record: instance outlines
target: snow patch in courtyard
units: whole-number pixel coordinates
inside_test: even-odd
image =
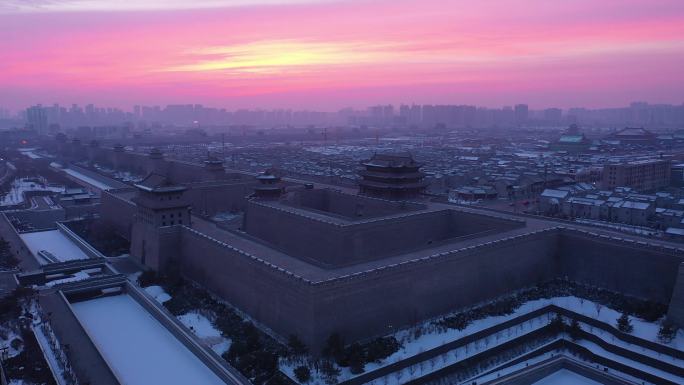
[[[149,286],[144,288],[144,290],[158,302],[161,304],[171,299],[171,296],[167,293],[165,291],[162,287],[157,285],[152,285],[154,286]]]
[[[221,332],[213,326],[212,322],[206,317],[196,312],[190,312],[177,317],[183,325],[184,325],[194,333],[200,340],[211,348],[215,352],[220,355],[227,351],[230,347],[230,341],[222,336]]]

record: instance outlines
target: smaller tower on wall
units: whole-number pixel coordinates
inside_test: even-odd
[[[134,186],[138,189],[137,196],[131,199],[138,208],[134,219],[131,244],[131,255],[141,263],[158,271],[165,269],[178,250],[178,236],[181,226],[191,227],[190,205],[184,194],[187,189],[183,186],[171,184],[165,176],[159,174],[151,173],[143,180]]]
[[[254,187],[254,197],[262,199],[279,199],[285,191],[285,187],[280,178],[273,170],[267,170],[257,177],[259,184]]]
[[[204,169],[206,173],[209,180],[219,180],[224,179],[226,175],[223,160],[211,154],[208,154],[207,158],[204,162]]]
[[[149,160],[148,162],[148,166],[146,171],[149,173],[163,174],[165,170],[163,170],[165,162],[163,153],[160,149],[155,147],[156,148],[152,148],[148,155]]]
[[[71,144],[71,157],[72,161],[76,162],[81,161],[86,157],[86,151],[83,145],[82,144],[80,139],[76,138],[73,138]]]
[[[124,161],[125,151],[125,147],[121,144],[116,144],[113,148],[113,165],[116,170],[122,170],[124,166],[123,159]]]
[[[98,141],[96,140],[91,140],[87,149],[88,159],[89,164],[92,165],[96,163],[100,145]]]

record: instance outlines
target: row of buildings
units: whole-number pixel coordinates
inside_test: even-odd
[[[627,187],[620,187],[610,190],[599,189],[589,184],[581,183],[553,189],[545,189],[539,199],[538,209],[541,214],[569,219],[586,219],[610,222],[627,225],[647,227],[660,230],[666,230],[672,228],[684,228],[684,201],[682,193],[672,193],[663,191],[650,194],[644,194]]]

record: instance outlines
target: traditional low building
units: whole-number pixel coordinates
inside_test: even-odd
[[[591,145],[591,141],[582,133],[579,131],[579,127],[573,123],[568,129],[557,141],[550,145],[550,149],[557,151],[565,151],[571,153],[576,153],[585,151],[589,149]]]
[[[452,201],[456,200],[469,201],[487,200],[494,199],[498,198],[498,192],[494,187],[490,186],[464,186],[451,190],[449,193],[449,200]]]
[[[627,127],[625,128],[610,134],[603,139],[610,141],[616,141],[622,144],[634,144],[643,145],[654,144],[657,139],[656,135],[642,127],[640,128],[635,128]]]

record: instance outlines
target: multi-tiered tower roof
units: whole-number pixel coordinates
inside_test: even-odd
[[[362,179],[359,183],[359,189],[361,194],[369,195],[389,199],[400,199],[413,198],[419,195],[426,188],[428,183],[424,180],[425,174],[420,171],[422,164],[415,161],[410,153],[393,153],[391,154],[376,154],[370,159],[361,163],[366,168],[359,173]]]

